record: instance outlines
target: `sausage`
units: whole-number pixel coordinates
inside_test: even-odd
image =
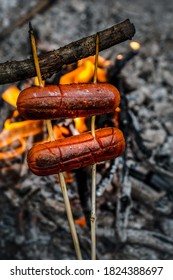
[[[24,118],[36,120],[37,119],[55,119],[63,117],[66,118],[70,118],[83,117],[102,114],[107,113],[112,111],[119,105],[120,101],[120,96],[119,92],[113,85],[106,83],[93,83],[91,84],[80,84],[54,85],[50,85],[43,87],[38,87],[36,86],[24,89],[19,95],[17,102],[17,108],[19,112]]]
[[[125,148],[125,141],[122,133],[119,129],[115,128],[103,128],[95,131],[95,137],[92,136],[90,132],[88,132],[54,141],[36,145],[31,148],[28,153],[27,158],[28,165],[32,172],[37,175],[40,176],[55,174],[61,172],[68,171],[100,162],[112,159],[121,155]]]

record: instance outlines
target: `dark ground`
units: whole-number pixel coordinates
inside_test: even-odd
[[[159,180],[154,186],[149,186],[130,176],[131,188],[129,188],[131,203],[125,227],[125,241],[115,235],[115,225],[118,220],[116,210],[118,206],[115,189],[116,182],[111,183],[114,187],[106,190],[103,197],[98,199],[98,236],[97,253],[99,259],[173,259],[173,216],[172,193],[173,145],[173,111],[172,107],[173,97],[173,78],[172,74],[173,66],[173,22],[172,18],[173,10],[173,2],[168,0],[151,1],[147,0],[143,1],[136,0],[130,1],[123,0],[119,1],[112,0],[88,1],[73,0],[69,1],[59,0],[53,2],[51,7],[43,12],[34,16],[31,23],[39,32],[39,36],[42,43],[47,50],[52,50],[115,24],[128,18],[134,23],[136,30],[134,40],[141,42],[141,52],[122,70],[122,75],[128,86],[129,90],[128,94],[129,106],[136,116],[140,132],[146,146],[152,150],[152,157],[145,160],[141,158],[137,161],[135,156],[130,153],[127,164],[143,171],[149,170],[153,174],[157,174],[158,169],[154,169],[151,163],[158,167],[162,174],[168,174],[169,182],[162,184]],[[0,259],[74,259],[75,257],[66,219],[60,191],[54,177],[44,178],[36,177],[28,172],[26,165],[21,168],[23,157],[11,162],[1,162],[0,195]],[[0,42],[0,62],[23,59],[28,56],[28,23],[15,30]],[[0,17],[1,31],[11,25],[37,3],[43,1],[34,1],[0,0]],[[90,259],[90,241],[88,229],[78,228],[84,259]],[[101,56],[114,59],[119,52],[127,53],[129,49],[129,41],[102,52]],[[77,217],[78,206],[78,197],[75,184],[72,184],[69,194],[72,202],[74,212]],[[6,167],[10,164],[14,164],[10,174],[2,167]],[[0,86],[1,91],[8,86]]]

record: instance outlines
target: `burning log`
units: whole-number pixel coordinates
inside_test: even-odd
[[[63,65],[72,63],[77,61],[81,59],[95,54],[95,39],[96,35],[95,34],[71,43],[69,45],[62,47],[58,49],[39,56],[40,67],[43,79],[45,79],[62,68]],[[15,61],[7,62],[0,64],[0,84],[12,83],[17,81],[22,80],[36,76],[36,71],[32,59],[28,59],[21,61]],[[128,19],[124,21],[109,28],[99,32],[100,43],[99,44],[99,50],[101,51],[111,47],[122,42],[130,39],[134,36],[135,32],[135,27]]]

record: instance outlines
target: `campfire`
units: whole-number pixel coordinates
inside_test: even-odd
[[[139,69],[142,62],[139,56],[143,46],[136,42],[130,41],[130,45],[123,52],[115,54],[113,59],[107,59],[99,55],[97,79],[101,83],[109,82],[118,88],[121,94],[121,102],[119,107],[111,113],[96,117],[96,128],[117,127],[123,131],[126,141],[126,150],[123,156],[98,164],[97,173],[97,217],[98,221],[97,234],[99,249],[97,253],[97,258],[121,258],[121,255],[126,256],[126,249],[130,252],[134,247],[134,257],[138,255],[137,251],[142,247],[143,254],[149,255],[150,253],[159,258],[163,253],[171,257],[172,252],[172,241],[165,232],[166,224],[172,213],[172,206],[169,196],[171,196],[172,176],[169,170],[156,161],[157,155],[153,151],[149,141],[145,136],[138,121],[138,113],[142,121],[142,116],[146,117],[146,111],[141,111],[141,115],[137,112],[142,102],[148,107],[149,94],[144,90],[145,100],[135,104],[134,98],[140,99],[136,92],[135,84],[128,81],[134,74],[128,70],[132,69],[137,61]],[[7,88],[2,94],[3,106],[7,106],[10,112],[6,113],[7,117],[3,123],[3,127],[0,133],[0,167],[3,180],[2,187],[4,191],[3,196],[5,208],[8,200],[11,205],[9,211],[12,217],[14,208],[17,227],[13,243],[13,252],[15,256],[18,249],[31,251],[37,243],[37,257],[41,250],[39,246],[43,247],[49,244],[56,257],[60,259],[62,253],[64,258],[75,258],[72,248],[67,224],[64,218],[65,214],[58,180],[54,175],[46,177],[37,177],[30,172],[26,163],[26,153],[33,145],[46,142],[50,140],[43,120],[26,120],[21,117],[16,109],[16,102],[20,91],[32,85],[38,85],[37,79],[30,78]],[[90,258],[89,246],[90,242],[89,230],[91,205],[90,198],[91,175],[90,167],[84,167],[78,170],[65,172],[65,180],[68,185],[68,190],[77,229],[82,246],[82,251],[86,260]],[[63,66],[60,72],[51,78],[51,84],[89,83],[93,82],[95,56],[91,55],[87,57]],[[90,130],[90,117],[79,117],[66,119],[62,118],[52,121],[54,134],[56,139],[67,138]],[[62,238],[63,233],[67,240],[66,248],[59,248]],[[155,219],[163,229],[155,231],[153,225]],[[8,234],[6,242],[9,246],[12,239]],[[45,83],[50,84],[49,80],[44,72]],[[43,259],[48,252],[45,248]],[[157,122],[153,128],[157,130]],[[158,221],[161,215],[162,223]],[[166,161],[164,155],[162,161]]]

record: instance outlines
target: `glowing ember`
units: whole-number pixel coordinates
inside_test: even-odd
[[[85,228],[87,224],[86,223],[86,219],[83,215],[81,218],[75,220],[75,224],[79,225],[83,228]]]
[[[118,54],[116,58],[118,59],[116,60],[122,60],[123,59],[123,55],[122,54]]]
[[[120,111],[121,111],[120,107],[118,107],[115,109],[114,116],[114,123],[115,127],[119,128],[119,119]]]
[[[136,51],[140,49],[140,44],[138,42],[132,41],[130,43],[130,47],[134,50]]]

